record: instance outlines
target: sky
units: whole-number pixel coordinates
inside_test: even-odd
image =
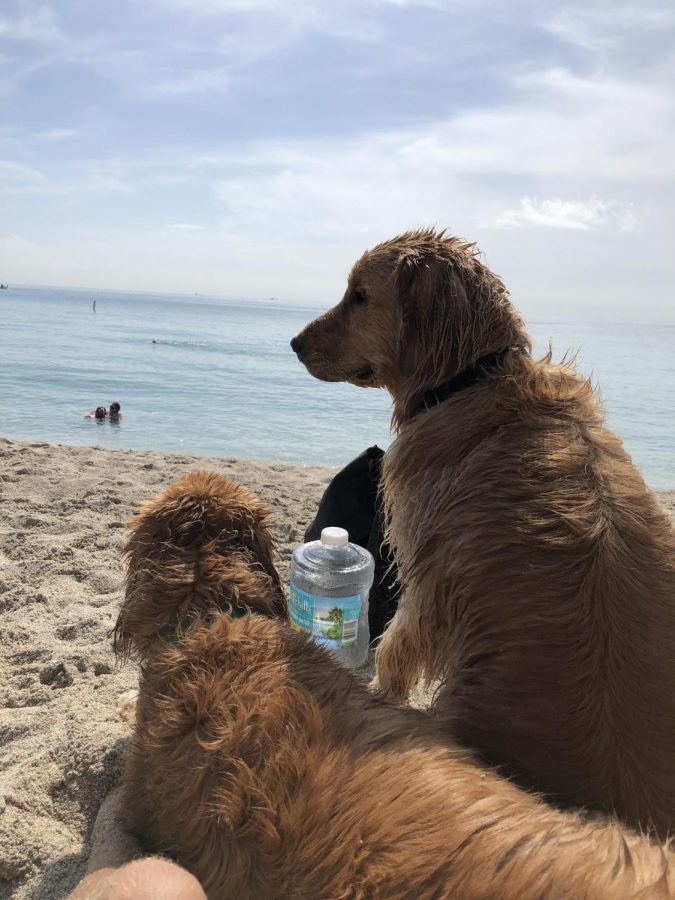
[[[155,290],[283,300],[323,307],[340,299],[350,267],[365,249],[410,228],[433,225],[477,242],[488,265],[504,279],[517,306],[528,316],[675,323],[675,4],[670,0],[633,3],[586,0],[473,0],[295,0],[61,0],[57,3],[2,0],[0,21],[0,281],[131,290]]]

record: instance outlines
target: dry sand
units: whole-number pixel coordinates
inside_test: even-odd
[[[118,696],[136,685],[136,668],[131,664],[117,670],[111,651],[110,634],[122,596],[123,569],[120,554],[127,522],[134,508],[185,473],[200,468],[214,469],[250,488],[268,504],[277,517],[274,529],[284,579],[291,551],[298,543],[334,470],[254,462],[60,446],[0,439],[0,898],[64,898],[84,874],[89,856],[91,831],[99,807],[118,779],[122,752],[129,728],[117,716]],[[671,513],[675,513],[675,491],[660,497]]]
[[[269,505],[275,515],[274,532],[285,579],[291,551],[302,539],[304,529],[315,513],[321,495],[334,470],[242,461],[60,446],[0,439],[0,897],[62,899],[83,876],[89,853],[89,837],[98,808],[119,777],[121,752],[129,729],[119,719],[116,709],[118,696],[137,684],[135,665],[116,668],[109,638],[122,596],[123,567],[120,557],[127,523],[134,508],[185,473],[201,468],[216,470],[251,489]]]

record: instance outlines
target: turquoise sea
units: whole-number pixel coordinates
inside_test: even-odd
[[[339,384],[324,384],[311,378],[290,351],[289,339],[321,310],[285,306],[276,301],[257,302],[168,295],[21,287],[0,291],[0,433],[5,437],[129,449],[145,449],[219,457],[234,457],[340,466],[370,444],[388,445],[390,405],[387,393]],[[578,368],[600,385],[610,425],[618,433],[653,488],[675,489],[675,327],[610,323],[528,322],[539,350],[543,352],[551,340],[556,359],[569,351],[577,353]],[[124,413],[119,424],[83,418],[91,409],[118,400]]]

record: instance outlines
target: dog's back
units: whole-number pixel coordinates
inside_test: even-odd
[[[142,509],[132,525],[126,600],[118,624],[119,649],[133,648],[143,657],[135,732],[126,764],[120,813],[124,823],[154,851],[171,852],[203,882],[210,898],[399,898],[587,898],[670,897],[671,854],[610,824],[593,824],[553,810],[472,761],[443,736],[424,713],[394,707],[366,690],[365,686],[308,637],[292,630],[281,614],[264,511],[254,498],[230,483],[203,477],[180,482]],[[253,612],[233,616],[241,607]]]
[[[475,764],[441,738],[423,713],[392,707],[372,695],[325,652],[284,624],[253,615],[236,621],[222,613],[206,625],[198,624],[143,671],[134,743],[126,767],[122,820],[154,850],[169,851],[201,880],[210,898],[361,898],[503,898],[509,900],[552,897],[589,898],[669,897],[672,859],[659,848],[612,825],[583,823],[575,816],[557,812]]]
[[[524,784],[542,790],[561,803],[617,812],[625,822],[666,835],[675,825],[675,551],[672,525],[613,434],[604,428],[594,392],[567,367],[517,357],[509,374],[490,378],[416,419],[403,430],[385,458],[384,479],[391,515],[391,536],[402,564],[402,580],[418,605],[427,675],[448,680],[436,708],[455,736]],[[448,617],[439,630],[439,615]]]
[[[388,389],[393,399],[393,424],[399,433],[384,457],[383,478],[390,538],[403,586],[398,609],[377,650],[379,685],[397,700],[405,697],[420,674],[446,682],[436,710],[452,730],[492,760],[561,802],[619,812],[628,824],[646,828],[654,824],[662,836],[675,828],[675,559],[672,527],[614,436],[602,427],[600,406],[589,387],[566,366],[531,359],[531,340],[503,282],[483,264],[476,247],[444,232],[424,229],[404,233],[366,252],[351,270],[343,299],[292,339],[291,346],[315,378]]]

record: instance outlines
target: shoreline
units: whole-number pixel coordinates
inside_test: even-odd
[[[299,543],[336,468],[146,451],[114,450],[0,438],[0,899],[35,900],[65,898],[85,873],[92,827],[101,802],[117,782],[128,728],[117,716],[117,697],[137,684],[136,664],[116,667],[109,637],[122,597],[124,572],[120,552],[126,538],[126,525],[134,509],[182,475],[197,469],[213,469],[251,489],[271,509],[280,573],[285,584],[291,552]],[[675,518],[675,490],[656,493],[664,506]]]
[[[160,456],[170,462],[184,463],[191,460],[198,468],[202,462],[215,466],[224,465],[264,468],[271,468],[275,471],[297,469],[305,471],[330,473],[330,478],[366,448],[366,444],[352,456],[347,455],[339,464],[320,464],[279,458],[268,459],[252,456],[243,457],[228,455],[221,456],[190,452],[182,450],[165,450],[153,448],[104,446],[94,443],[64,443],[39,437],[14,437],[0,434],[0,475],[2,463],[2,447],[12,445],[21,445],[25,447],[50,447],[62,450],[94,451],[125,456]],[[671,501],[675,504],[675,483],[670,487],[655,487],[648,482],[641,468],[637,466],[650,489],[668,509],[675,510],[675,506],[670,506]],[[396,436],[392,431],[391,442]]]
[[[30,447],[43,445],[60,449],[94,450],[112,454],[131,455],[148,455],[157,454],[170,460],[193,460],[198,465],[200,461],[216,464],[251,464],[263,466],[277,466],[289,468],[325,470],[334,473],[351,461],[352,457],[346,456],[343,462],[332,464],[320,464],[278,457],[273,459],[251,456],[242,457],[229,454],[220,455],[195,452],[179,449],[159,449],[155,447],[145,447],[107,446],[101,443],[88,442],[76,443],[29,436],[18,437],[0,434],[0,447],[9,444],[23,445]],[[87,422],[87,427],[105,427],[110,420],[97,420],[93,418]]]

